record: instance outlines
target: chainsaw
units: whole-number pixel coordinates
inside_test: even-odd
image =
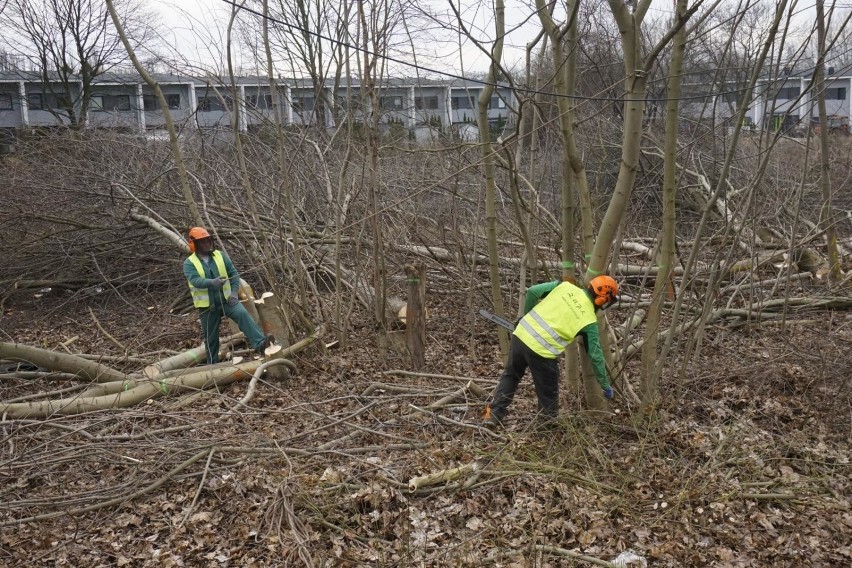
[[[484,309],[479,310],[479,315],[492,322],[510,331],[513,331],[515,327],[511,322]]]

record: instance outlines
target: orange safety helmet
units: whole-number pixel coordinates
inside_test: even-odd
[[[206,238],[210,238],[210,234],[202,227],[194,227],[189,230],[188,237],[188,243],[190,251],[194,253],[196,252],[195,243],[196,240],[200,240]]]
[[[605,309],[609,307],[614,303],[618,301],[617,292],[618,294],[618,285],[612,277],[605,275],[600,275],[589,281],[588,289],[592,296],[593,302],[596,308]]]

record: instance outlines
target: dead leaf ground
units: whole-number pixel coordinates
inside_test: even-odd
[[[155,399],[141,408],[40,421],[4,421],[1,449],[0,563],[7,566],[575,566],[585,564],[535,547],[558,547],[610,561],[628,548],[647,559],[650,566],[852,566],[852,521],[850,477],[852,319],[843,312],[814,314],[821,323],[709,332],[699,356],[680,375],[680,362],[674,359],[665,373],[663,402],[653,423],[635,426],[621,399],[599,420],[584,412],[576,394],[564,389],[560,428],[543,432],[533,429],[534,396],[528,380],[517,396],[506,436],[497,439],[475,426],[484,400],[471,400],[434,415],[411,412],[462,386],[464,380],[383,374],[407,365],[393,352],[382,362],[371,326],[358,324],[346,350],[308,351],[295,359],[301,374],[285,383],[263,383],[248,408],[233,410],[247,385],[237,383],[218,393]],[[16,300],[2,318],[3,334],[16,341],[53,348],[77,334],[72,351],[120,355],[118,347],[95,330],[87,311],[91,305],[105,330],[138,353],[194,346],[198,325],[193,316],[164,315],[152,298],[94,303],[52,297]],[[486,321],[473,319],[451,295],[430,298],[428,373],[478,379],[488,391],[500,371],[495,330]],[[483,466],[474,477],[412,493],[406,487],[411,477],[476,461]],[[63,387],[39,382],[2,381],[2,399]],[[380,387],[363,396],[371,383],[414,388],[399,394]],[[58,516],[34,522],[15,521],[51,513]],[[199,452],[202,457],[169,475]],[[112,499],[113,505],[85,511]]]

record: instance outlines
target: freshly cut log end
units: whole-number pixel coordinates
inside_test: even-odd
[[[406,320],[408,308],[408,303],[401,303],[400,304],[401,300],[391,298],[388,302],[390,307],[393,312],[394,317],[404,326],[406,324]],[[428,319],[428,310],[424,309],[424,318]],[[393,302],[392,300],[397,300],[397,302]]]
[[[280,345],[274,344],[264,349],[264,359],[275,359],[283,357],[283,351],[284,347]]]
[[[273,344],[265,349],[264,356],[264,366],[275,360],[280,364],[271,364],[264,370],[268,378],[282,380],[290,378],[295,374],[295,365],[287,361],[285,356],[286,348],[280,345]]]

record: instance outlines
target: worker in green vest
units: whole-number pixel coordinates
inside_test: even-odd
[[[202,335],[207,354],[207,364],[217,363],[220,343],[219,338],[219,327],[222,316],[226,316],[235,321],[245,337],[247,343],[260,354],[275,341],[273,335],[265,336],[260,328],[240,302],[237,292],[239,285],[239,274],[228,256],[219,250],[214,250],[214,242],[209,233],[202,227],[193,227],[189,232],[188,239],[189,247],[192,253],[183,263],[183,271],[190,289],[194,306],[198,309],[201,323]]]
[[[592,279],[585,290],[571,283],[555,281],[531,286],[525,296],[524,314],[513,331],[507,363],[494,392],[491,403],[486,407],[485,426],[490,427],[501,426],[526,368],[530,369],[541,412],[545,420],[556,419],[558,411],[559,370],[557,358],[577,336],[581,336],[604,396],[608,400],[612,399],[613,391],[609,381],[599,335],[596,312],[607,308],[617,301],[618,286],[614,279],[603,274]]]

